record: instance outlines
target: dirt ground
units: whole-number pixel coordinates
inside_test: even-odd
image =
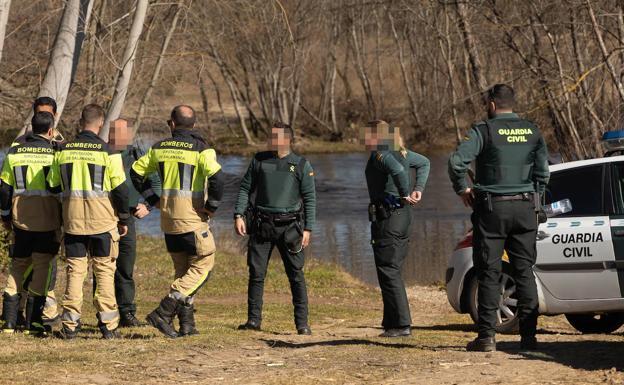
[[[164,338],[150,328],[123,329],[124,340],[103,342],[96,331],[92,305],[85,300],[85,330],[77,340],[37,339],[22,334],[0,335],[0,384],[64,383],[85,384],[360,384],[574,384],[596,383],[624,384],[624,343],[621,331],[611,335],[580,335],[568,325],[563,317],[541,318],[539,337],[541,349],[533,353],[521,353],[518,349],[518,336],[498,336],[498,353],[469,353],[464,351],[465,343],[475,336],[469,316],[455,314],[447,303],[445,292],[435,287],[411,287],[409,293],[413,322],[413,335],[407,338],[385,339],[378,337],[381,308],[380,296],[378,290],[364,286],[333,266],[310,262],[307,272],[310,295],[310,318],[314,336],[297,336],[294,331],[288,286],[281,265],[273,262],[267,280],[262,332],[238,332],[235,327],[246,318],[244,258],[219,255],[214,275],[197,300],[199,336],[170,340]],[[158,241],[150,241],[141,249],[137,270],[139,316],[144,317],[166,292],[172,269]],[[85,285],[85,299],[91,295],[88,281]]]

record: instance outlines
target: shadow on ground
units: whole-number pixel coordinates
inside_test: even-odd
[[[341,339],[317,341],[301,342],[302,343],[296,342],[277,340],[261,339],[266,345],[272,348],[304,348],[313,347],[336,346],[368,345],[370,345],[391,348],[395,348],[422,349],[422,347],[416,345],[404,343],[390,343],[364,339]]]
[[[519,344],[515,342],[501,342],[497,343],[497,350],[512,354],[521,355],[524,359],[554,362],[576,369],[591,370],[607,370],[615,367],[618,371],[624,370],[624,341],[560,341],[558,342],[539,342],[539,351],[523,352],[519,350]]]

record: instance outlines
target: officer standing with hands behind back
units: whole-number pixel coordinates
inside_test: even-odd
[[[277,121],[272,127],[269,142],[270,151],[260,152],[255,155],[241,183],[235,210],[235,230],[241,236],[249,234],[248,253],[249,278],[248,293],[248,318],[246,323],[239,326],[240,330],[260,330],[261,326],[264,282],[271,253],[276,246],[281,255],[290,284],[293,299],[295,323],[298,335],[311,335],[311,330],[308,323],[308,300],[304,272],[304,249],[308,246],[315,221],[316,209],[316,196],[313,170],[308,160],[291,152],[291,143],[294,138],[294,132],[290,125]]]
[[[488,91],[487,109],[488,119],[474,125],[465,139],[450,157],[448,171],[455,190],[466,206],[473,207],[473,261],[478,277],[478,337],[467,345],[467,351],[496,351],[495,329],[501,292],[502,255],[506,249],[515,274],[522,349],[532,350],[537,348],[536,334],[538,301],[536,284],[532,268],[536,260],[537,213],[540,200],[539,195],[549,181],[548,156],[546,145],[539,129],[531,122],[521,118],[513,112],[515,93],[509,85],[497,84]],[[465,178],[471,162],[476,160],[476,175],[473,188],[469,187]]]
[[[411,219],[411,207],[420,201],[429,175],[430,163],[426,157],[405,149],[398,127],[392,127],[386,122],[379,120],[370,122],[364,132],[364,141],[367,150],[371,152],[365,171],[370,200],[369,211],[369,219],[371,223],[371,238],[379,284],[382,292],[383,308],[382,326],[384,330],[380,337],[396,337],[409,336],[411,332],[411,316],[404,283],[401,274],[401,269],[407,254]],[[416,169],[416,179],[412,182],[411,169]]]

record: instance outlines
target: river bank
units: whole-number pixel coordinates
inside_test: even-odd
[[[199,336],[173,340],[166,339],[150,328],[122,329],[123,341],[101,341],[97,332],[93,306],[90,302],[91,282],[85,282],[84,333],[76,340],[36,339],[22,335],[0,335],[0,383],[24,384],[39,383],[43,377],[49,383],[90,384],[216,384],[360,384],[479,384],[490,383],[523,384],[624,383],[622,355],[624,351],[621,334],[602,336],[576,334],[560,317],[540,319],[540,338],[544,350],[529,354],[520,353],[517,348],[518,336],[499,336],[499,352],[486,354],[465,352],[463,346],[475,334],[468,316],[455,314],[447,304],[444,291],[434,286],[415,286],[408,289],[414,328],[412,337],[391,340],[378,338],[381,306],[378,289],[362,284],[332,264],[309,261],[306,269],[310,299],[310,320],[314,335],[310,337],[297,336],[294,329],[288,284],[279,258],[273,258],[267,278],[263,332],[239,332],[235,327],[246,318],[246,261],[234,248],[221,246],[213,276],[199,294],[196,302]],[[172,266],[161,239],[140,238],[136,273],[139,317],[143,318],[166,292],[172,273]],[[58,288],[64,288],[64,274],[60,273]]]

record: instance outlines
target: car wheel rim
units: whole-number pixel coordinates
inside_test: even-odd
[[[503,273],[501,278],[501,299],[497,313],[498,323],[501,324],[505,324],[515,319],[517,315],[517,305],[518,301],[515,297],[516,291],[516,287],[515,282],[512,277],[504,273]]]
[[[509,323],[515,320],[517,316],[518,306],[518,302],[516,296],[516,287],[514,279],[510,276],[508,274],[502,273],[501,278],[501,284],[500,288],[501,298],[497,312],[497,326],[501,326]],[[478,303],[478,289],[475,293],[475,303]]]

